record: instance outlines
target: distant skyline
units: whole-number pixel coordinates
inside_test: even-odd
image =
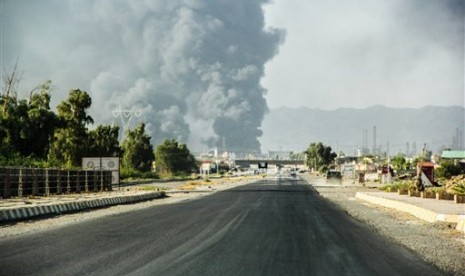
[[[265,135],[260,139],[263,151],[280,149],[290,151],[299,152],[305,150],[311,143],[322,142],[337,152],[341,150],[348,155],[356,155],[358,150],[366,152],[385,152],[392,155],[402,153],[408,156],[414,156],[421,152],[426,143],[426,148],[434,153],[441,153],[443,149],[448,148],[455,150],[464,150],[465,112],[465,107],[427,107],[415,109],[411,108],[392,108],[377,106],[364,109],[342,108],[330,111],[310,108],[287,108],[272,109],[263,122],[263,128]]]
[[[145,122],[155,144],[166,138],[178,139],[197,149],[205,149],[225,143],[231,149],[256,150],[260,148],[261,126],[268,109],[283,107],[305,107],[329,110],[340,108],[363,108],[375,105],[415,108],[431,105],[444,106],[465,106],[464,0],[325,0],[272,0],[175,0],[171,1],[155,0],[138,1],[120,0],[109,1],[103,0],[0,0],[0,68],[2,76],[11,71],[18,59],[18,69],[21,76],[20,97],[27,97],[32,88],[50,79],[55,88],[52,94],[52,108],[67,97],[69,90],[77,88],[88,91],[92,98],[91,114],[98,125],[118,122],[111,112],[119,108],[137,108],[143,115],[132,123]]]

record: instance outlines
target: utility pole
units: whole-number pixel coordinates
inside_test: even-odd
[[[376,155],[377,151],[376,145],[377,147],[376,140],[376,126],[373,126],[373,155]]]

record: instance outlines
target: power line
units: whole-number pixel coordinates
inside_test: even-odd
[[[140,117],[143,111],[134,107],[130,108],[132,109],[123,109],[120,105],[119,107],[113,110],[112,113],[113,117],[118,118],[120,118],[123,125],[124,132],[128,131],[130,126],[130,123],[133,117],[133,116],[138,117]]]

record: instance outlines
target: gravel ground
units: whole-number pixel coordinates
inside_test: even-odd
[[[415,252],[428,262],[435,265],[447,274],[454,275],[465,275],[465,236],[460,232],[455,230],[455,224],[447,223],[432,223],[426,222],[408,214],[390,209],[366,203],[355,198],[356,191],[372,191],[374,190],[366,187],[343,186],[337,187],[319,187],[315,186],[315,188],[322,197],[335,204],[352,216],[365,223],[375,231],[384,236],[395,243],[400,244]]]
[[[373,189],[359,186],[348,185],[346,186],[322,187],[314,187],[321,196],[345,210],[347,214],[365,223],[375,231],[396,243],[402,245],[418,254],[428,262],[434,264],[447,274],[454,275],[465,275],[465,236],[454,229],[455,225],[448,223],[430,223],[422,221],[408,214],[369,204],[354,198],[357,191],[373,191]],[[248,183],[251,180],[244,180],[235,182],[220,181],[206,185],[197,187],[197,192],[186,192],[170,193],[168,198],[154,200],[130,205],[121,205],[108,208],[38,220],[34,220],[4,225],[0,225],[0,239],[6,239],[26,234],[70,225],[97,218],[164,204],[171,204],[187,200],[194,200],[200,197],[208,195],[215,191],[219,191]],[[177,183],[163,188],[172,189],[177,189],[184,184]]]

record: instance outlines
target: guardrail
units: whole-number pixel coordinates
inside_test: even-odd
[[[98,192],[113,189],[111,184],[112,178],[111,171],[103,170],[70,170],[53,168],[49,169],[12,167],[0,167],[0,198],[20,197],[41,195],[46,196],[53,194],[75,193],[84,192]]]

